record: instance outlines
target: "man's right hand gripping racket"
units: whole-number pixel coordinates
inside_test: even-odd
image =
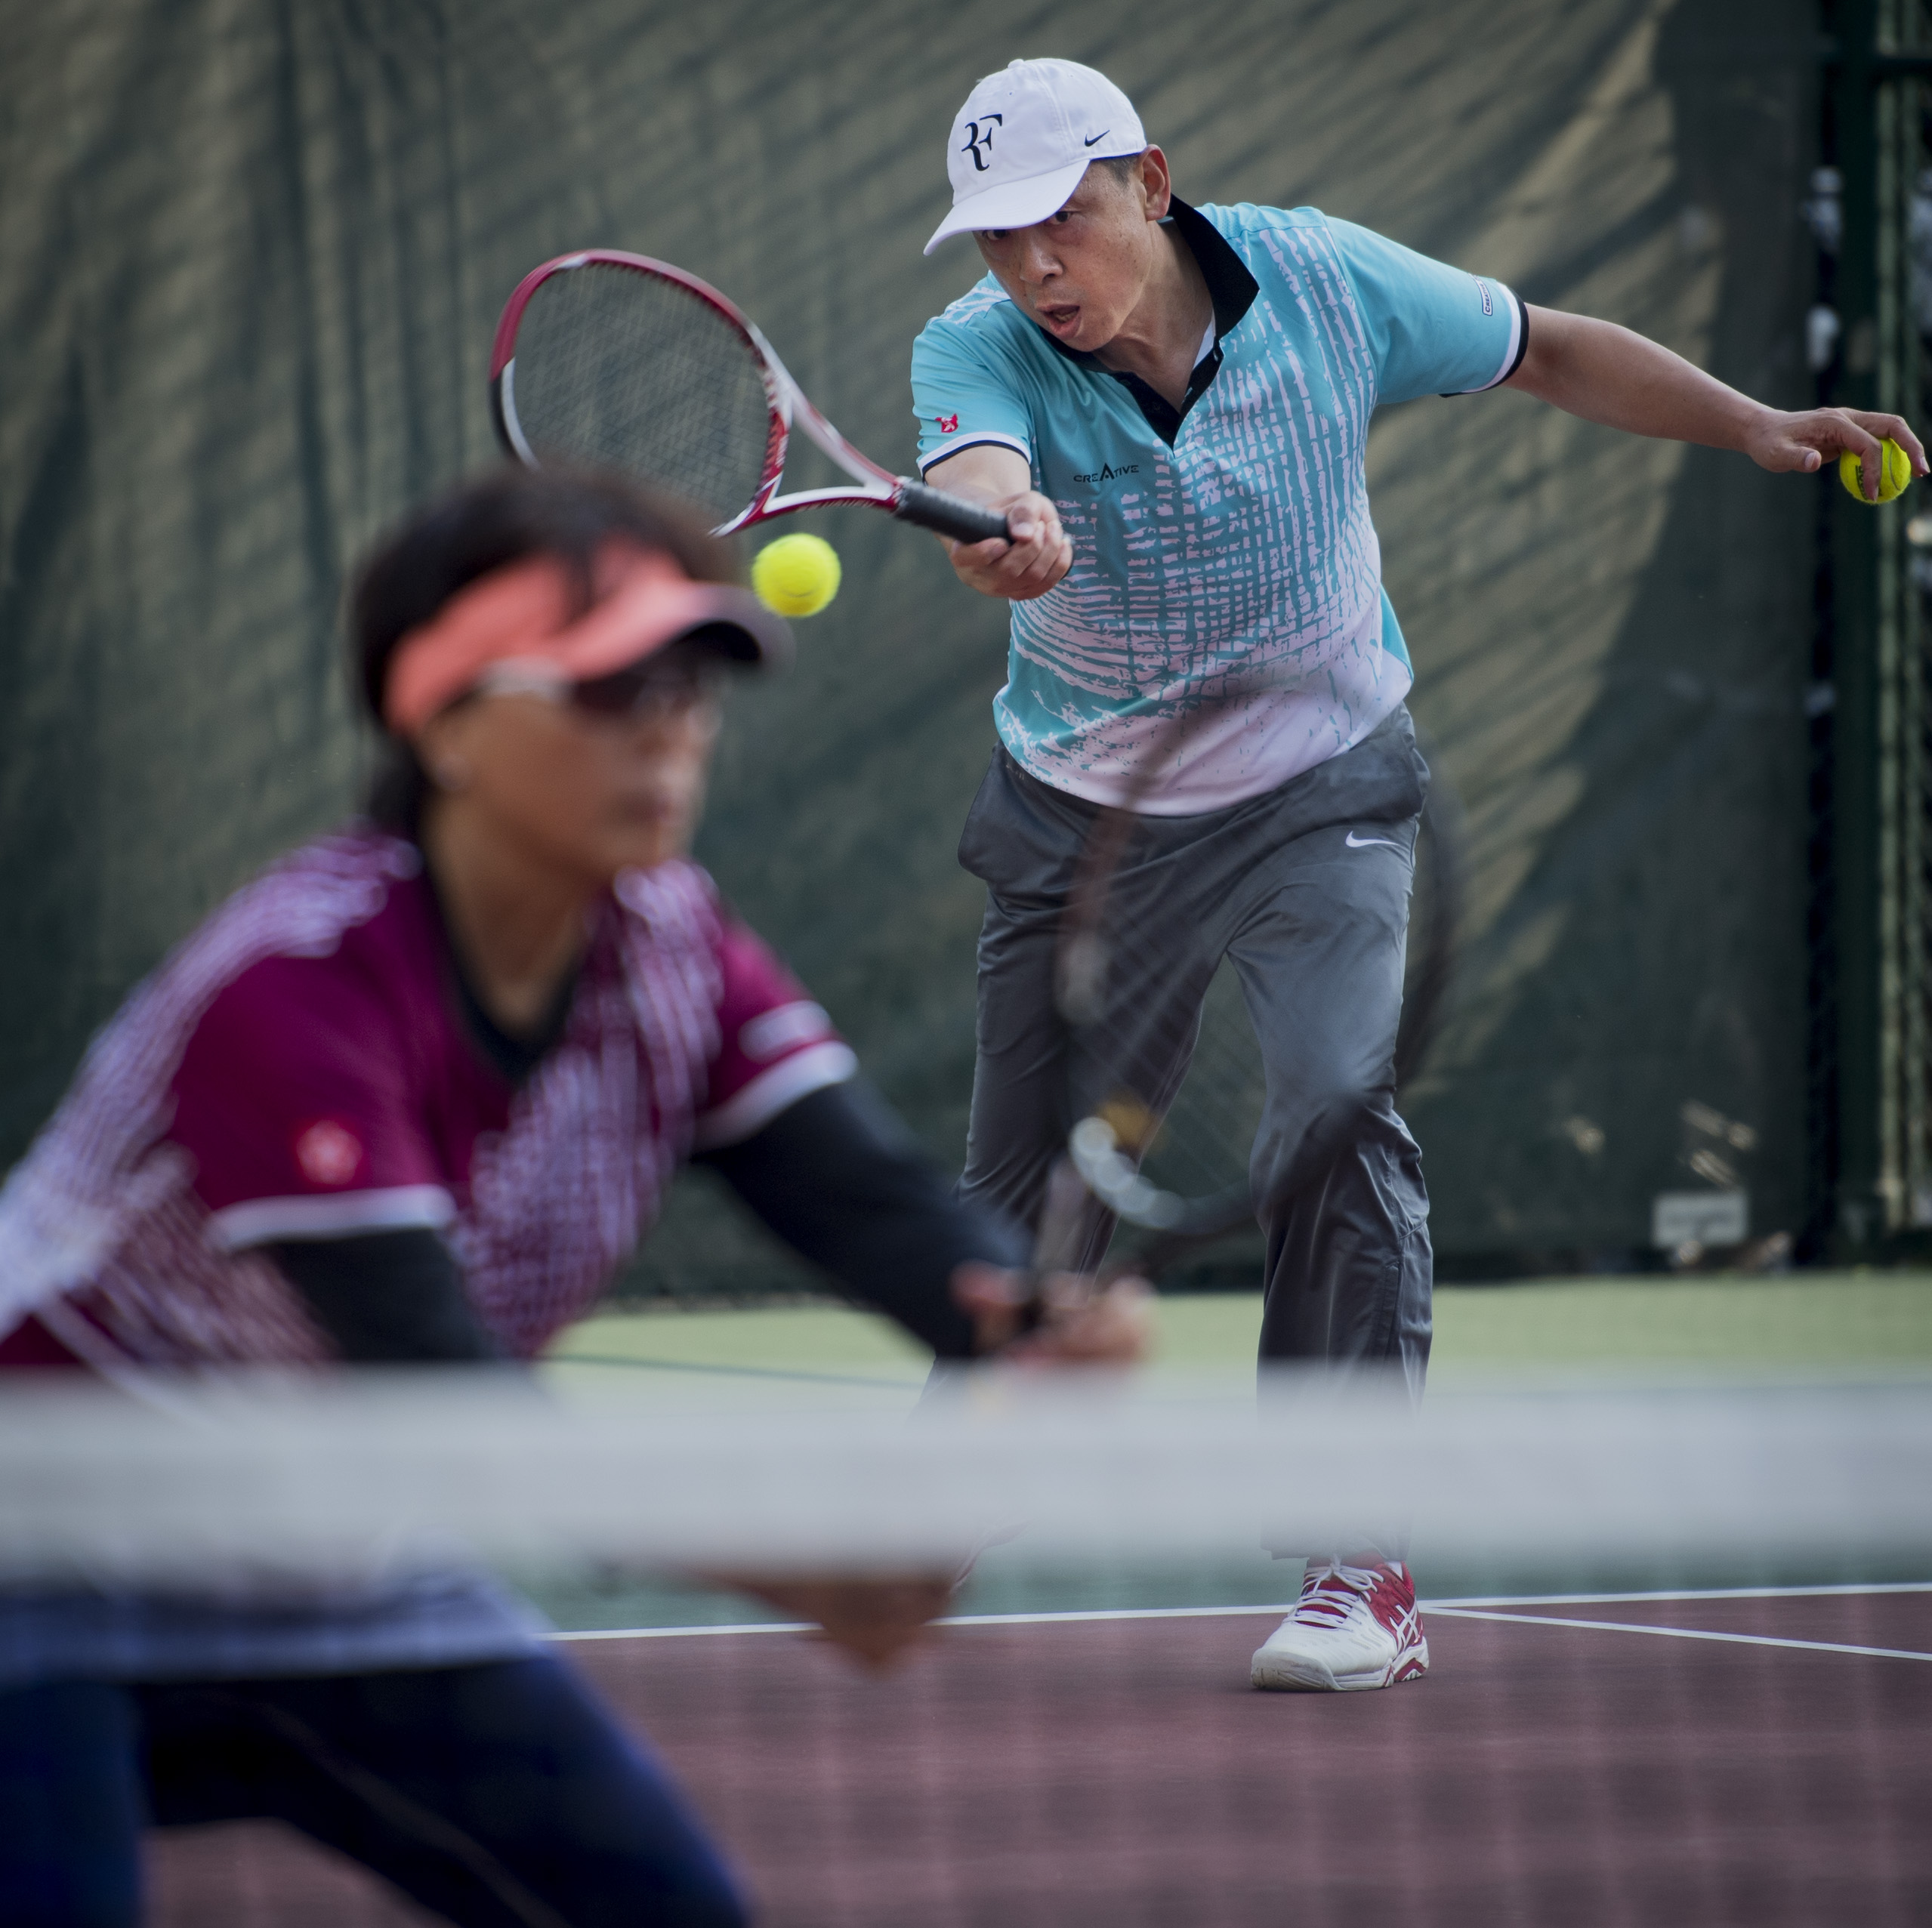
[[[1250,1183],[1251,1156],[1264,1115],[1265,1069],[1236,970],[1214,934],[1166,916],[1137,872],[1150,834],[1143,809],[1149,798],[1221,731],[1232,708],[1265,696],[1265,678],[1245,689],[1193,705],[1151,737],[1118,800],[1096,813],[1085,838],[1057,949],[1055,997],[1067,1039],[1067,1090],[1072,1124],[1064,1153],[1051,1176],[1039,1229],[1034,1273],[1091,1269],[1103,1279],[1128,1272],[1154,1281],[1177,1274],[1216,1242],[1255,1229],[1266,1206]],[[1453,972],[1464,890],[1461,810],[1439,764],[1434,772],[1415,847],[1403,1005],[1393,1066],[1398,1092],[1415,1079],[1437,1038]],[[1175,1010],[1164,983],[1177,973],[1205,987],[1195,1024],[1190,1002]]]
[[[885,510],[899,519],[968,543],[1010,535],[1005,516],[884,468],[854,448],[804,396],[759,331],[727,298],[696,277],[664,262],[616,251],[592,250],[560,257],[536,268],[517,288],[499,319],[490,366],[493,415],[505,449],[531,467],[561,461],[613,469],[694,505],[723,535],[798,510],[856,503]],[[856,486],[778,493],[795,427],[838,464]]]

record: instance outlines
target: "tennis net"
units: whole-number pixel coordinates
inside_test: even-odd
[[[1398,1386],[1330,1379],[1138,1380],[975,1374],[933,1390],[910,1412],[739,1384],[635,1405],[476,1373],[266,1376],[14,1390],[0,1406],[0,1584],[273,1602],[476,1561],[508,1575],[551,1617],[563,1649],[670,1762],[772,1923],[1591,1923],[1913,1921],[1932,1912],[1932,1384],[1915,1377],[1840,1384],[1560,1380],[1444,1390],[1415,1414]],[[1303,1553],[1412,1546],[1432,1658],[1424,1680],[1375,1695],[1251,1692],[1247,1658],[1294,1598]],[[168,1923],[399,1923],[424,1917],[285,1834],[233,1827],[161,1840],[154,1919]],[[952,1575],[970,1569],[940,1624],[886,1671],[860,1667],[785,1608],[816,1586]]]

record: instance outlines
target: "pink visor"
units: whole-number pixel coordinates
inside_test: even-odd
[[[431,621],[407,633],[397,646],[387,677],[383,720],[391,732],[406,739],[498,666],[514,663],[584,681],[622,670],[698,629],[716,628],[705,640],[729,659],[748,665],[787,661],[792,649],[790,629],[748,591],[727,585],[693,581],[667,555],[623,547],[607,551],[598,560],[599,600],[578,614],[579,588],[567,565],[553,554],[534,555],[483,576],[452,597]]]

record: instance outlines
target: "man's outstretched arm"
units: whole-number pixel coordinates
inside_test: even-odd
[[[1628,433],[1734,451],[1774,472],[1812,472],[1847,449],[1861,458],[1876,456],[1881,440],[1891,438],[1907,452],[1917,476],[1929,474],[1924,449],[1906,421],[1895,415],[1834,408],[1788,413],[1754,401],[1653,341],[1613,323],[1559,311],[1529,307],[1529,344],[1523,362],[1506,382],[1574,415]],[[1865,464],[1866,494],[1875,500],[1881,470],[1876,459]]]

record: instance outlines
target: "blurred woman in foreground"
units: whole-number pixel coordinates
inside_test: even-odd
[[[514,470],[460,492],[412,523],[363,572],[353,606],[360,687],[390,747],[369,818],[295,850],[227,901],[137,989],[94,1045],[66,1101],[0,1195],[0,1365],[129,1368],[527,1359],[594,1304],[650,1225],[681,1162],[709,1162],[778,1234],[949,1359],[1023,1348],[1042,1359],[1127,1360],[1140,1348],[1140,1307],[1116,1290],[1021,1334],[1013,1229],[959,1206],[875,1096],[821,1011],[689,859],[727,673],[783,659],[788,632],[729,575],[711,540],[607,480]],[[95,1593],[0,1594],[0,1923],[130,1924],[139,1919],[138,1837],[143,1826],[273,1815],[368,1863],[429,1908],[459,1923],[730,1923],[742,1917],[733,1884],[662,1772],[558,1661],[528,1609],[478,1575],[441,1573],[276,1603]],[[826,1595],[832,1633],[877,1652],[905,1633]]]

